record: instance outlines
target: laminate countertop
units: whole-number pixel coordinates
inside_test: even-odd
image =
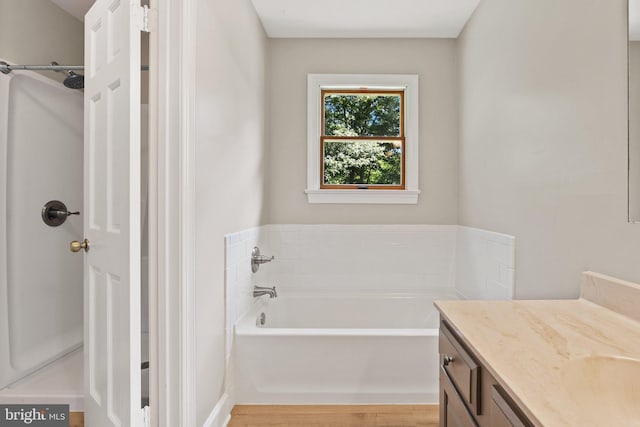
[[[581,298],[574,300],[516,301],[439,301],[434,304],[444,317],[534,424],[541,426],[590,426],[623,427],[640,426],[640,322],[589,300]],[[640,305],[636,309],[640,314]]]

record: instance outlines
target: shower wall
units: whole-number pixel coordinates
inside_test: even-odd
[[[64,225],[54,228],[46,226],[39,217],[42,206],[49,200],[62,200],[70,210],[82,210],[82,151],[83,113],[82,92],[67,89],[51,80],[64,80],[64,74],[51,72],[14,72],[9,75],[0,75],[0,389],[82,344],[82,256],[68,251],[69,242],[82,237],[82,216],[69,218]],[[0,59],[15,64],[47,64],[54,60],[62,64],[82,64],[84,49],[83,23],[48,0],[0,0]]]
[[[0,56],[6,61],[17,64],[47,64],[54,60],[62,64],[70,64],[79,65],[83,63],[83,52],[84,34],[83,23],[66,12],[48,0],[0,0]],[[48,71],[39,73],[62,82],[64,74]]]
[[[57,227],[49,227],[41,220],[41,211],[44,204],[51,200],[61,200],[71,211],[82,210],[83,176],[83,101],[82,92],[72,90],[34,73],[14,72],[9,75],[0,75],[0,232],[0,354],[0,388],[81,345],[82,340],[82,255],[69,252],[69,241],[82,239],[82,216],[72,216],[63,224]]]

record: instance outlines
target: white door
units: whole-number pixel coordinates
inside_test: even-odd
[[[84,252],[85,425],[93,427],[141,425],[140,301],[140,45],[141,15],[140,0],[97,0],[85,17],[84,170],[84,238],[88,240],[89,250]]]

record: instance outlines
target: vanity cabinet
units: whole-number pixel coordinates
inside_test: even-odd
[[[491,407],[490,409],[491,427],[527,427],[532,425],[521,412],[519,408],[513,403],[509,397],[499,385],[493,384],[491,392]]]
[[[477,427],[478,425],[466,406],[461,397],[457,392],[445,370],[441,368],[440,375],[440,427]]]
[[[513,400],[497,382],[485,367],[480,364],[479,359],[463,342],[454,329],[445,321],[441,321],[439,338],[440,368],[440,427],[533,427],[533,425],[516,405]]]

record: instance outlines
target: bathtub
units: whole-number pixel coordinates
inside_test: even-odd
[[[290,295],[271,300],[265,298],[240,320],[235,327],[233,348],[235,365],[231,382],[238,404],[425,404],[438,403],[438,315],[433,305],[435,299],[459,299],[453,291],[426,295]]]

